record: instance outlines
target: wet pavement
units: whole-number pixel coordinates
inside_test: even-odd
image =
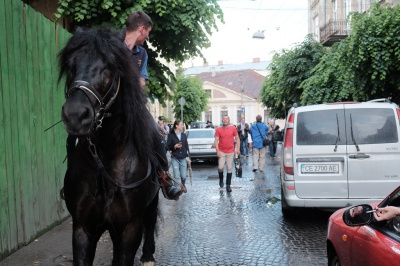
[[[279,155],[273,160],[269,158],[263,172],[252,172],[252,156],[249,157],[248,164],[243,165],[243,178],[237,178],[233,172],[232,193],[218,187],[217,164],[202,162],[192,163],[193,173],[192,185],[187,179],[188,193],[181,196],[178,201],[170,201],[160,197],[160,210],[159,231],[156,240],[156,251],[155,256],[157,265],[327,265],[325,240],[327,220],[331,213],[315,210],[302,211],[296,218],[290,220],[284,219],[281,213],[279,176],[281,159]],[[69,219],[61,225],[56,227],[35,241],[0,262],[0,266],[7,265],[72,265],[71,236],[71,220]],[[99,243],[94,265],[110,265],[112,257],[112,245],[109,236],[105,233]],[[140,248],[134,264],[139,266]]]

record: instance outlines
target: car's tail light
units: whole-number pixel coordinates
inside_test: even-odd
[[[289,117],[286,128],[284,143],[283,159],[284,169],[285,173],[288,174],[293,175],[294,171],[293,166],[293,135],[294,117],[294,113],[292,113]]]
[[[397,111],[398,119],[400,123],[400,109],[396,109]]]

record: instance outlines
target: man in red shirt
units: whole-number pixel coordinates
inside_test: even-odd
[[[226,163],[227,169],[226,188],[227,192],[232,192],[230,185],[231,185],[233,157],[236,149],[237,156],[240,152],[240,140],[236,128],[230,124],[230,120],[229,116],[225,115],[222,119],[223,126],[218,127],[215,133],[215,140],[214,144],[216,148],[218,158],[218,162],[219,184],[222,189],[223,187],[223,172],[225,163]],[[236,148],[234,142],[234,138],[236,138]]]

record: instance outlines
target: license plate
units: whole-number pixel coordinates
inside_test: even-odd
[[[207,145],[192,145],[191,148],[196,149],[203,149],[207,148]]]
[[[339,173],[339,164],[301,164],[301,173],[317,173],[315,174],[322,173]]]

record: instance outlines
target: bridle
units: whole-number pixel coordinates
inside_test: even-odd
[[[99,94],[89,82],[82,80],[77,80],[72,82],[70,86],[65,88],[65,98],[68,99],[72,93],[76,90],[81,90],[87,97],[92,106],[94,113],[94,130],[101,128],[104,117],[110,117],[112,113],[105,113],[111,106],[114,102],[119,92],[120,84],[120,77],[115,74],[113,81],[104,97]],[[105,100],[113,89],[116,79],[117,83],[114,95],[105,103],[104,99]],[[93,97],[95,100],[97,101],[93,101]]]
[[[94,113],[94,125],[93,129],[95,131],[101,128],[104,117],[110,117],[112,113],[106,113],[114,102],[119,92],[120,86],[120,77],[115,75],[113,81],[104,97],[99,94],[89,82],[81,80],[77,80],[71,83],[71,86],[65,88],[65,98],[68,99],[72,93],[76,90],[81,90],[86,95],[90,102],[92,106]],[[145,177],[139,181],[133,182],[129,184],[120,184],[115,181],[107,172],[104,166],[97,153],[96,145],[92,142],[90,137],[87,137],[89,151],[92,155],[101,174],[104,177],[111,183],[115,186],[119,188],[130,189],[137,187],[146,181],[151,175],[152,166],[150,160],[148,160],[147,172]],[[118,80],[114,94],[105,104],[105,100],[113,89],[116,78]]]

